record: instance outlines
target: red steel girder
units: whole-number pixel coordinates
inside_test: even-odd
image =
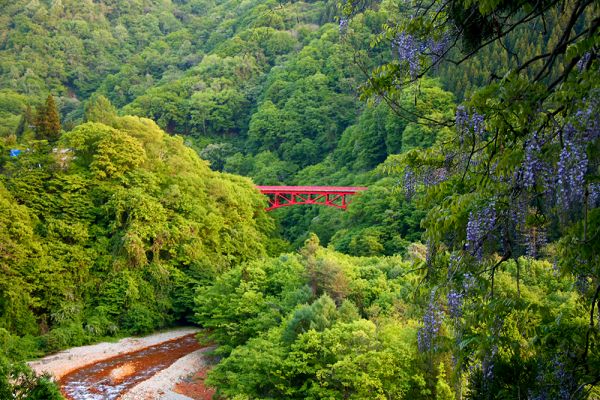
[[[259,190],[268,197],[269,206],[265,209],[268,211],[278,208],[296,205],[309,204],[323,205],[337,208],[345,210],[348,204],[348,197],[362,191],[367,190],[367,187],[346,187],[324,186],[258,186]]]

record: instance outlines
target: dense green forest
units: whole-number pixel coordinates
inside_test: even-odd
[[[600,398],[600,111],[599,45],[600,5],[597,1],[436,1],[106,0],[16,0],[0,3],[0,398],[61,399],[49,377],[36,378],[22,362],[64,348],[118,336],[143,334],[179,324],[195,324],[208,329],[220,360],[207,379],[221,397],[235,399],[569,399]],[[370,188],[353,200],[346,212],[319,206],[288,207],[268,212],[256,185],[362,185]]]

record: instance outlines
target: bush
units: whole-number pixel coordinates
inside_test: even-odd
[[[42,352],[40,350],[40,342],[38,338],[29,335],[21,337],[12,334],[5,329],[0,328],[0,357],[4,356],[14,360],[19,360],[41,356]]]
[[[23,363],[10,363],[5,357],[0,357],[0,398],[5,399],[34,400],[62,400],[63,398],[57,386],[48,375],[36,376],[34,372]]]
[[[75,346],[80,346],[89,343],[90,337],[86,332],[81,324],[77,322],[73,322],[68,325],[55,328],[41,338],[44,348],[48,352],[52,352],[64,349],[65,348]]]
[[[124,316],[123,324],[122,324],[125,329],[133,334],[146,334],[152,332],[157,326],[156,319],[155,321],[154,313],[143,305],[138,303],[133,305]]]

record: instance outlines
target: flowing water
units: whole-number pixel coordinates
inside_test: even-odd
[[[195,338],[195,334],[191,334],[169,341],[165,342],[137,351],[113,357],[78,369],[64,376],[59,382],[62,392],[70,400],[107,400],[116,399],[138,383],[149,378],[158,372],[168,367],[180,358],[200,348],[199,344]]]

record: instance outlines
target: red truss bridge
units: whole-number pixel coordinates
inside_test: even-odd
[[[362,191],[367,190],[367,187],[346,187],[324,186],[258,186],[259,190],[268,197],[269,206],[265,209],[268,211],[279,208],[296,205],[313,204],[328,206],[346,210],[348,203],[348,197]]]

